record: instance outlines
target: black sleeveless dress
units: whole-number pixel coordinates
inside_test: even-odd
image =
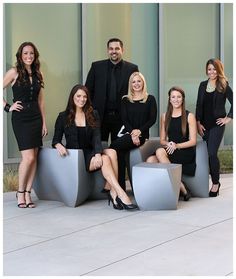
[[[28,75],[25,76],[26,81],[27,82],[23,84],[18,82],[18,78],[12,87],[13,93],[13,102],[20,101],[22,102],[23,109],[20,111],[12,111],[12,123],[13,129],[18,145],[20,151],[35,148],[42,146],[42,118],[38,103],[38,97],[41,87],[40,81],[38,80],[36,75],[32,75],[32,84]]]
[[[78,126],[76,127],[77,131],[78,143],[78,148],[83,150],[85,162],[86,170],[89,171],[90,162],[93,156],[94,156],[94,152],[92,148],[91,150],[91,145],[89,145],[89,144],[86,137],[86,127]]]
[[[186,148],[180,149],[176,149],[173,154],[168,154],[169,159],[171,163],[182,164],[182,173],[186,175],[193,176],[195,175],[196,165],[196,148],[195,146],[193,147]],[[189,140],[189,126],[187,121],[186,130],[186,136],[182,136],[181,120],[181,116],[179,117],[171,117],[171,118],[168,129],[168,141],[172,141],[176,143],[180,143],[185,142]],[[189,113],[187,110],[187,119]]]

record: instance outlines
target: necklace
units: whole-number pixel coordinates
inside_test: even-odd
[[[214,92],[216,87],[211,85],[209,81],[208,81],[207,85],[206,92],[210,93]]]

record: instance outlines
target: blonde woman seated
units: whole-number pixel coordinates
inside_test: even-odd
[[[170,89],[168,93],[169,97],[167,109],[167,112],[161,116],[160,142],[163,147],[157,149],[154,156],[150,156],[147,160],[147,162],[154,163],[171,163],[182,164],[182,173],[186,175],[193,176],[195,175],[196,163],[196,151],[195,147],[196,143],[197,131],[196,120],[194,115],[185,109],[185,95],[184,90],[180,88],[175,86]],[[189,190],[182,180],[180,189],[185,201],[189,201],[191,194]]]
[[[61,156],[66,156],[68,153],[67,149],[83,149],[84,157],[87,171],[92,172],[101,169],[103,176],[107,182],[106,189],[109,189],[108,194],[108,201],[113,203],[114,209],[137,209],[136,205],[132,204],[128,196],[120,186],[117,180],[118,172],[118,166],[116,152],[111,149],[103,149],[101,144],[99,118],[97,111],[93,110],[88,90],[85,86],[78,84],[73,87],[69,96],[68,103],[65,111],[61,112],[56,120],[55,129],[52,146],[56,148]],[[62,143],[63,134],[65,135],[66,143],[66,147]]]
[[[144,76],[139,72],[134,72],[129,79],[129,84],[128,95],[122,96],[121,107],[121,115],[123,126],[118,134],[118,138],[111,143],[110,148],[115,149],[117,153],[118,157],[119,175],[119,182],[122,188],[125,190],[125,173],[126,163],[125,159],[128,152],[133,149],[139,147],[144,144],[149,137],[149,130],[156,121],[157,111],[157,106],[155,98],[153,95],[148,94],[146,82]]]

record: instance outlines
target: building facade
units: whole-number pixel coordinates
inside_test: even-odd
[[[4,8],[4,19],[3,46],[4,54],[3,73],[15,64],[15,54],[20,44],[25,41],[32,41],[38,47],[45,83],[46,118],[49,133],[45,140],[50,141],[53,135],[55,121],[59,112],[65,109],[68,96],[73,85],[77,83],[84,83],[92,61],[106,58],[106,43],[110,37],[118,37],[124,41],[124,59],[139,65],[140,70],[147,80],[148,92],[156,97],[158,105],[158,120],[151,130],[151,136],[157,136],[159,132],[159,116],[166,110],[168,89],[174,85],[182,87],[186,93],[187,109],[194,113],[199,82],[206,79],[205,68],[206,61],[210,58],[217,57],[221,59],[225,66],[225,72],[229,80],[230,86],[233,87],[233,3],[222,4],[218,3],[178,3],[174,4],[138,3],[107,4],[97,3],[48,3],[5,3]],[[20,156],[11,125],[11,115],[4,113],[3,136],[3,149],[4,163],[17,163]],[[232,129],[232,122],[226,129],[223,145],[232,145],[233,140]],[[4,93],[9,103],[12,103],[12,94],[11,89],[7,89]]]

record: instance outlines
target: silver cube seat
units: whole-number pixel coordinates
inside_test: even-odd
[[[153,164],[149,163],[141,163],[134,166],[132,171],[133,183],[133,188],[134,196],[138,206],[142,210],[170,210],[177,209],[178,202],[180,189],[181,179],[182,166],[179,164],[163,164],[157,163]]]
[[[86,171],[83,152],[82,150],[68,149],[68,155],[64,157],[59,156],[57,150],[52,148],[40,148],[38,156],[38,162],[37,169],[33,185],[34,190],[37,196],[41,200],[49,200],[62,201],[66,206],[75,207],[83,203],[87,199],[99,199],[106,198],[106,194],[100,193],[105,183],[105,181],[100,171],[89,173]]]

